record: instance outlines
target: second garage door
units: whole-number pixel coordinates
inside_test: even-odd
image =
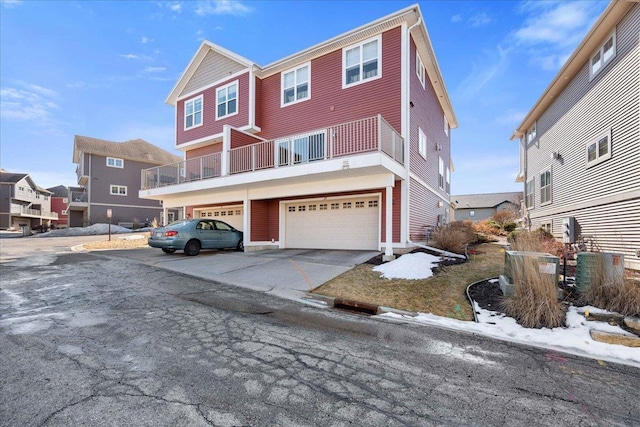
[[[377,250],[379,245],[379,222],[380,214],[378,197],[365,196],[346,199],[337,199],[318,202],[300,202],[290,203],[285,206],[285,244],[287,248],[332,249]]]
[[[243,219],[244,219],[242,206],[230,206],[232,207],[219,208],[201,209],[198,216],[202,218],[213,218],[225,222],[233,227],[238,230],[243,231]]]

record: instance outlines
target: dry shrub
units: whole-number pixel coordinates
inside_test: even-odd
[[[497,212],[491,218],[500,228],[504,229],[506,224],[514,223],[517,218],[517,216],[515,212],[509,209]]]
[[[437,227],[430,238],[434,241],[434,246],[440,249],[460,254],[464,254],[468,245],[476,240],[476,236],[474,231],[472,225],[466,222],[456,221],[441,227]]]
[[[155,228],[159,228],[160,226],[158,219],[155,217],[154,217],[151,223],[151,227],[155,229]]]
[[[497,224],[491,220],[487,219],[479,221],[474,224],[474,228],[476,232],[488,235],[497,235],[495,236],[501,235],[501,230]]]
[[[554,238],[552,234],[543,229],[539,229],[533,232],[525,231],[519,231],[510,234],[509,239],[511,250],[519,251],[547,253],[556,256],[561,256],[563,253],[563,244]]]
[[[640,285],[633,280],[621,278],[616,278],[608,272],[602,257],[598,256],[595,260],[591,277],[591,286],[581,294],[581,301],[586,304],[610,311],[616,312],[626,316],[640,316]]]

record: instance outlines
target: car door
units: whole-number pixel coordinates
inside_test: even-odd
[[[235,247],[237,243],[237,234],[235,230],[229,225],[221,221],[214,220],[215,225],[217,234],[218,244],[217,248],[226,248]]]
[[[202,244],[202,248],[206,248],[208,249],[217,247],[217,233],[214,225],[212,221],[208,220],[200,220],[196,226],[196,233],[198,237]]]

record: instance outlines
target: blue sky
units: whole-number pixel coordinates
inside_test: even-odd
[[[75,134],[116,141],[140,138],[180,155],[174,148],[174,110],[163,102],[204,38],[258,63],[263,66],[415,3],[408,1],[325,1],[321,2],[285,1],[32,1],[0,0],[0,167],[13,172],[29,173],[39,186],[76,185],[75,166],[72,162],[73,138]],[[421,1],[420,6],[460,127],[452,132],[452,152],[455,170],[452,176],[452,195],[523,190],[514,180],[518,170],[518,144],[508,138],[606,6],[607,1]]]

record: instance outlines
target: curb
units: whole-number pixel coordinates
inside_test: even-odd
[[[373,315],[379,315],[387,313],[391,313],[407,317],[417,317],[419,313],[389,307],[376,305],[368,303],[338,298],[307,292],[306,291],[304,299],[313,302],[335,308]]]

